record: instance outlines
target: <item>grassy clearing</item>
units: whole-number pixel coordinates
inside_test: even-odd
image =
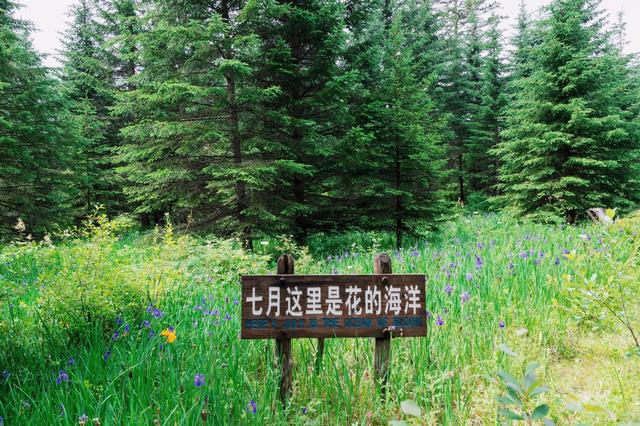
[[[553,227],[507,221],[504,217],[475,215],[446,224],[434,243],[420,242],[392,254],[394,272],[423,273],[428,275],[429,336],[393,341],[391,392],[382,404],[373,387],[373,343],[371,339],[328,339],[322,373],[313,373],[315,341],[307,338],[294,341],[294,390],[287,410],[278,408],[277,379],[272,341],[239,341],[239,274],[275,271],[270,253],[285,250],[296,253],[298,273],[371,273],[373,253],[385,249],[385,240],[356,235],[315,243],[315,257],[285,241],[261,245],[264,254],[246,254],[232,242],[210,242],[175,236],[170,228],[153,235],[129,233],[116,238],[116,230],[92,229],[91,235],[57,245],[35,244],[5,247],[1,254],[0,351],[0,412],[6,424],[77,424],[82,415],[101,419],[102,424],[387,424],[390,419],[401,419],[400,401],[413,398],[425,413],[421,424],[496,424],[498,385],[492,380],[499,369],[517,372],[532,360],[542,363],[541,374],[553,391],[541,398],[552,405],[551,416],[563,425],[580,421],[602,424],[615,422],[605,414],[569,413],[564,406],[572,392],[582,401],[602,404],[623,420],[640,420],[637,360],[624,354],[629,348],[629,340],[589,331],[564,310],[567,299],[561,287],[576,266],[565,254],[570,250],[596,260],[595,253],[607,253],[617,236],[602,228]],[[502,343],[519,355],[511,357],[498,348]],[[204,385],[196,386],[195,375],[204,375]],[[622,250],[620,256],[629,257],[632,251]],[[166,342],[173,332],[176,341]]]

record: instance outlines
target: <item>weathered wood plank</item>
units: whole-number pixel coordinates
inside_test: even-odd
[[[316,337],[321,338],[344,337],[389,337],[413,337],[426,335],[425,275],[394,275],[390,274],[360,275],[280,275],[242,276],[242,322],[241,335],[242,339]],[[313,293],[314,299],[308,297]]]
[[[386,394],[388,383],[391,352],[391,339],[388,331],[383,330],[383,336],[375,338],[375,343],[374,364],[375,376],[374,376],[376,384],[380,384],[381,388],[381,393],[384,398]],[[392,274],[392,268],[391,259],[387,254],[383,253],[375,256],[374,261],[374,273],[379,274]],[[386,277],[388,281],[390,279]]]
[[[293,363],[291,343],[291,339],[287,337],[282,337],[276,340],[276,352],[280,365],[280,399],[283,406],[286,406],[287,401],[291,391],[292,383]],[[277,260],[277,273],[283,275],[294,274],[294,260],[292,256],[288,254],[284,254]]]

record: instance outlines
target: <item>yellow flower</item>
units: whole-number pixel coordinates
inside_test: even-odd
[[[168,328],[161,331],[160,335],[166,338],[166,342],[169,343],[173,343],[176,339],[176,335],[175,331],[172,326],[171,328]]]

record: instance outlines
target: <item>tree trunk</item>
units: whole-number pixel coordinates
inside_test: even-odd
[[[232,72],[225,73],[227,101],[228,105],[228,133],[235,167],[240,168],[243,162],[242,151],[242,141],[240,136],[238,112],[236,86],[236,79]],[[243,246],[248,249],[253,249],[252,244],[251,227],[246,222],[244,215],[247,205],[246,187],[245,182],[237,178],[234,185],[236,202],[235,217],[242,230]],[[226,0],[222,2],[222,16],[224,21],[229,23],[230,18],[230,14],[228,2]],[[224,55],[226,59],[231,59],[234,55],[229,53],[231,49],[227,49]]]
[[[459,184],[459,201],[463,206],[465,201],[464,182],[464,173],[463,160],[463,156],[462,152],[458,152],[458,166],[459,174],[458,178]]]
[[[402,246],[403,234],[402,205],[402,195],[396,195],[395,206],[395,210],[396,222],[395,226],[396,240],[396,244],[398,251]],[[400,153],[399,142],[396,136],[395,159],[395,165],[394,188],[397,192],[400,191],[401,183],[401,172]]]
[[[239,123],[236,92],[235,77],[230,73],[225,74],[228,109],[228,130],[233,156],[234,166],[239,169],[243,163],[242,152],[242,143],[239,130]],[[246,184],[240,179],[236,179],[235,184],[236,211],[235,216],[242,229],[243,235],[243,244],[245,248],[252,248],[251,228],[245,222],[244,213],[247,207]]]

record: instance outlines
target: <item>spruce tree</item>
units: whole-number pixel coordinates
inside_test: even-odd
[[[503,202],[515,214],[545,221],[576,221],[590,207],[611,207],[630,208],[637,200],[637,168],[639,140],[637,113],[633,107],[635,102],[630,77],[629,61],[613,46],[610,34],[604,28],[597,0],[554,0],[546,10],[547,14],[535,30],[538,41],[527,55],[527,73],[514,82],[518,94],[511,102],[506,115],[506,129],[503,133],[504,140],[494,152],[501,158],[500,187],[504,193]]]
[[[372,228],[394,231],[397,246],[402,247],[404,237],[408,234],[414,235],[434,227],[444,208],[442,193],[445,157],[442,145],[442,130],[444,122],[439,117],[434,100],[429,96],[425,82],[417,79],[411,42],[404,37],[413,27],[403,27],[403,22],[410,22],[402,12],[410,12],[410,8],[404,8],[402,3],[387,4],[385,16],[388,23],[385,30],[381,68],[381,78],[377,87],[375,100],[368,105],[367,115],[370,119],[366,128],[372,132],[371,146],[362,160],[370,169],[366,175],[367,183],[362,191],[364,202],[361,210],[363,217]]]
[[[270,141],[276,154],[280,184],[277,193],[283,196],[278,202],[280,220],[285,223],[299,242],[304,242],[309,233],[318,230],[332,230],[335,225],[335,181],[336,165],[345,159],[339,145],[349,125],[350,116],[346,100],[353,89],[354,75],[345,72],[341,64],[345,50],[345,6],[337,1],[314,0],[302,2],[290,2],[270,0],[262,2],[253,12],[256,33],[262,43],[254,62],[255,75],[262,88],[276,87],[279,94],[263,106],[261,117],[263,139]]]
[[[278,165],[271,160],[270,151],[275,150],[259,134],[255,116],[260,110],[259,104],[273,95],[272,87],[260,89],[254,85],[251,68],[245,59],[258,49],[255,38],[241,32],[249,12],[244,10],[244,3],[222,0],[211,5],[196,1],[179,3],[160,0],[148,3],[147,30],[139,34],[137,46],[141,70],[131,79],[132,90],[122,92],[115,111],[120,115],[136,118],[122,130],[127,142],[120,150],[121,172],[131,181],[124,190],[139,213],[157,216],[163,212],[168,212],[193,225],[207,228],[223,235],[243,235],[246,245],[250,245],[252,231],[274,230],[277,218],[270,210],[279,207],[275,189]]]
[[[119,130],[110,110],[115,101],[113,74],[104,46],[106,42],[96,15],[95,7],[91,0],[79,0],[70,11],[70,25],[63,38],[63,68],[62,72],[63,88],[67,97],[74,102],[72,111],[81,126],[81,151],[77,168],[80,180],[80,188],[81,196],[77,203],[76,215],[84,215],[93,210],[96,204],[104,206],[109,214],[116,214],[124,208],[119,176],[115,172],[115,165],[113,161],[114,149],[120,142]]]
[[[469,183],[471,190],[475,193],[477,198],[485,198],[495,195],[498,171],[498,162],[491,150],[500,142],[500,133],[503,127],[502,118],[503,111],[506,104],[506,91],[504,77],[504,66],[501,55],[502,51],[500,39],[499,18],[494,15],[490,20],[491,25],[487,35],[488,39],[483,49],[486,53],[480,64],[481,73],[477,91],[479,98],[472,103],[473,111],[473,118],[469,122],[469,136],[467,145],[466,160],[469,177]]]
[[[35,53],[28,39],[30,26],[14,17],[16,4],[7,0],[0,0],[0,159],[0,234],[7,234],[20,217],[27,225],[27,232],[40,233],[51,229],[57,224],[65,226],[71,216],[71,202],[75,197],[74,190],[76,178],[73,168],[77,151],[77,127],[73,117],[69,114],[67,101],[60,93],[58,83],[43,66],[39,55]]]
[[[453,173],[452,191],[460,204],[466,203],[472,192],[472,187],[476,189],[482,186],[476,177],[477,173],[469,168],[476,167],[472,157],[483,154],[477,151],[471,158],[467,158],[468,154],[480,146],[472,147],[470,139],[472,130],[481,119],[479,115],[482,92],[483,57],[485,53],[485,46],[483,40],[488,21],[487,16],[497,8],[496,2],[491,0],[436,0],[434,3],[442,21],[441,32],[444,48],[442,52],[443,58],[440,81],[442,88],[442,106],[449,115],[449,126],[452,134],[448,145],[449,167]]]

